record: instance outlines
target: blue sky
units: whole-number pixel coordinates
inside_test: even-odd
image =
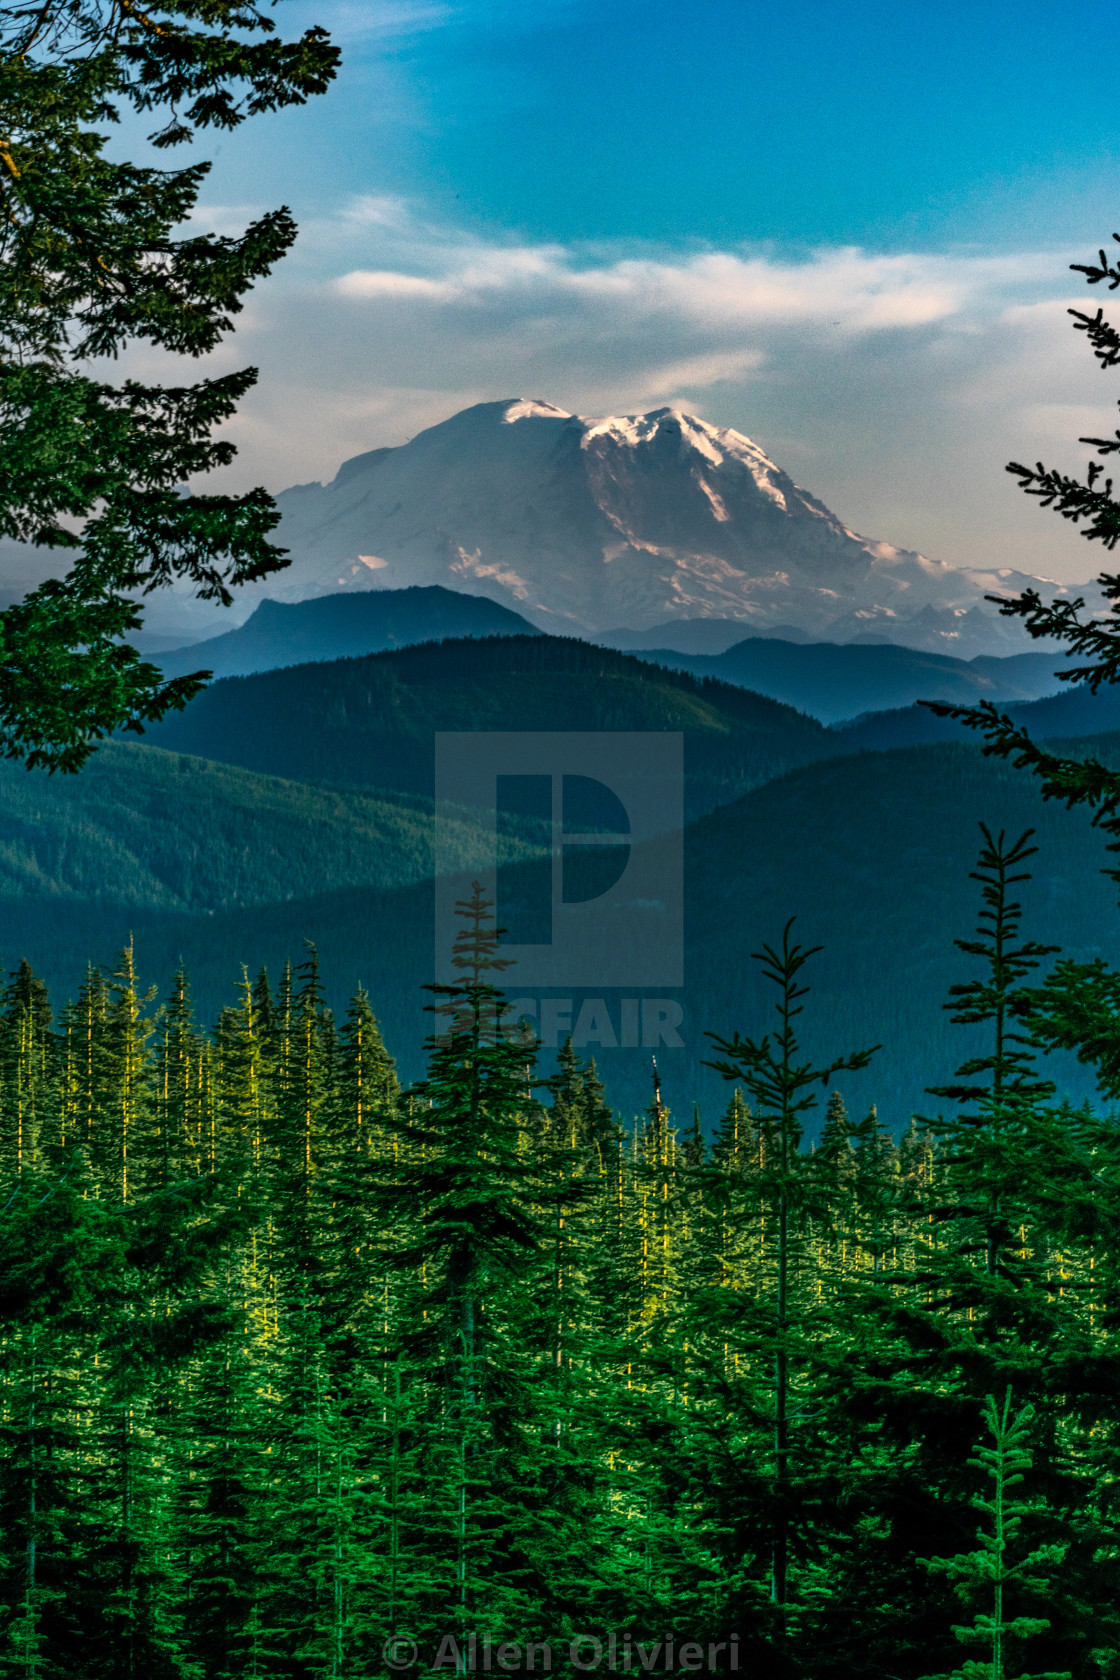
[[[283,485],[331,475],[344,455],[405,438],[471,401],[536,394],[582,412],[630,411],[672,401],[750,434],[857,529],[961,564],[1018,565],[1067,578],[1088,576],[1100,561],[1069,529],[1019,500],[1001,465],[1022,454],[1079,465],[1078,433],[1115,425],[1116,395],[1068,328],[1065,307],[1084,298],[1068,263],[1088,255],[1120,225],[1120,0],[830,4],[823,0],[644,0],[467,0],[289,0],[278,12],[286,30],[320,19],[337,35],[347,63],[327,97],[197,148],[216,158],[201,223],[232,228],[265,204],[290,203],[303,230],[296,252],[258,293],[219,365],[258,361],[263,384],[233,429],[243,455],[228,480]]]

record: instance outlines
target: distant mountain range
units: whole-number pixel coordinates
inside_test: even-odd
[[[438,586],[414,587],[348,596],[327,596],[295,604],[264,599],[244,625],[201,643],[151,655],[169,677],[209,668],[216,677],[245,675],[292,665],[353,657],[427,641],[454,638],[541,634],[524,617],[484,596],[471,596]]]
[[[718,654],[747,636],[854,643],[884,642],[966,658],[1026,651],[1031,645],[1018,622],[1001,618],[985,597],[1010,597],[1033,585],[1048,599],[1081,593],[1098,608],[1096,584],[1068,587],[1010,569],[956,568],[854,531],[743,435],[669,408],[631,416],[579,417],[544,401],[514,399],[469,407],[396,448],[378,448],[344,462],[331,482],[299,485],[280,492],[278,540],[292,557],[286,570],[239,590],[230,616],[177,584],[146,599],[140,646],[161,654],[243,623],[265,599],[282,604],[431,585],[491,600],[552,633],[590,635],[629,651],[668,646],[695,654]],[[68,555],[0,542],[0,608],[67,564]]]
[[[432,795],[433,733],[460,730],[681,731],[685,734],[687,810],[693,816],[711,810],[793,766],[845,750],[821,723],[790,707],[734,685],[655,666],[638,658],[572,638],[524,635],[433,643],[329,663],[308,664],[217,681],[184,710],[149,728],[144,739],[155,745],[273,775],[335,786],[426,797]]]
[[[790,705],[828,724],[925,698],[967,703],[985,697],[1002,703],[1032,699],[1057,690],[1055,653],[1027,653],[1006,657],[979,656],[967,662],[949,655],[925,653],[887,643],[841,645],[771,637],[745,639],[720,652],[681,652],[676,645],[653,646],[650,633],[637,641],[636,658],[734,684]],[[525,618],[482,596],[469,596],[437,586],[368,592],[353,596],[326,596],[299,603],[262,602],[246,624],[223,635],[171,652],[150,655],[172,676],[209,668],[217,676],[245,675],[301,663],[331,661],[434,640],[476,636],[541,634]],[[715,633],[708,646],[722,647],[729,621],[683,622],[680,639],[695,645],[708,624]]]
[[[331,483],[295,486],[277,497],[283,517],[277,536],[293,556],[288,571],[240,592],[241,605],[268,597],[288,601],[381,588],[436,584],[489,596],[555,633],[596,634],[624,624],[633,634],[677,619],[733,619],[742,625],[740,636],[792,629],[819,640],[877,639],[957,654],[1013,652],[1030,646],[1018,624],[1000,618],[983,600],[988,593],[1007,597],[1033,584],[1048,597],[1069,595],[1070,589],[1011,570],[959,569],[854,532],[743,435],[668,408],[637,416],[595,418],[573,415],[545,401],[510,400],[476,405],[417,435],[404,446],[374,450],[345,462]]]
[[[1028,703],[1015,703],[999,706],[1036,739],[1069,740],[1120,730],[1120,690],[1105,685],[1095,695],[1082,685]],[[964,729],[954,720],[940,718],[922,705],[879,711],[838,727],[834,732],[850,751],[878,751],[897,747],[964,739]]]
[[[943,1012],[947,987],[975,970],[952,944],[975,926],[975,884],[969,880],[981,820],[1013,832],[1036,826],[1042,851],[1026,896],[1031,936],[1116,963],[1120,946],[1114,887],[1099,873],[1109,857],[1085,816],[1042,803],[1031,777],[982,756],[974,738],[918,709],[888,712],[839,730],[747,689],[574,639],[523,634],[439,642],[224,679],[138,743],[109,743],[79,778],[48,777],[0,764],[0,963],[9,968],[26,954],[64,998],[80,985],[86,960],[108,963],[131,936],[144,977],[165,989],[182,957],[206,1020],[234,996],[242,969],[302,960],[307,938],[317,943],[334,1003],[364,981],[406,1075],[419,1072],[433,957],[432,734],[439,729],[681,730],[686,736],[685,932],[684,1047],[658,1052],[667,1093],[683,1124],[694,1095],[710,1120],[727,1093],[704,1064],[706,1030],[764,1032],[769,1004],[749,954],[796,915],[798,937],[826,948],[812,963],[804,1029],[807,1053],[821,1056],[884,1041],[870,1071],[843,1082],[850,1108],[874,1100],[895,1127],[971,1052],[974,1041]],[[1120,719],[1120,701],[1072,692],[1018,707],[1040,738]],[[630,1113],[646,1103],[650,1050],[592,1043],[614,1102]],[[485,822],[462,809],[452,864],[464,886],[491,854]],[[883,751],[863,751],[870,727],[914,719],[954,738]],[[542,836],[529,824],[502,842],[512,879],[533,868]],[[1120,736],[1096,735],[1075,745],[1120,764]],[[1060,1062],[1062,1088],[1084,1095],[1086,1072]],[[793,650],[883,658],[889,648]],[[782,643],[748,642],[745,653],[782,655]],[[622,995],[600,987],[616,1024]]]
[[[1054,653],[1026,653],[1005,657],[978,656],[968,661],[888,644],[789,643],[783,640],[750,638],[717,655],[685,655],[668,648],[643,650],[638,657],[704,677],[732,682],[794,706],[829,724],[928,698],[958,704],[974,704],[983,698],[1002,703],[1030,700],[1055,692],[1060,686],[1054,673],[1060,657]]]

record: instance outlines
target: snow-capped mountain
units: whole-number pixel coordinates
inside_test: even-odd
[[[624,624],[638,630],[673,620],[713,618],[741,621],[744,636],[791,626],[813,637],[847,641],[861,635],[975,653],[976,631],[994,647],[1023,633],[981,604],[986,593],[1012,594],[1042,581],[1046,595],[1073,592],[1014,571],[961,570],[853,532],[745,436],[670,408],[636,416],[592,418],[570,414],[542,400],[512,400],[474,405],[398,447],[378,449],[345,462],[332,483],[297,486],[278,496],[283,518],[277,537],[293,554],[290,569],[241,595],[247,609],[257,594],[290,601],[343,591],[433,583],[493,597],[555,632],[591,634]]]

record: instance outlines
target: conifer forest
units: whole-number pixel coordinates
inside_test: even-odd
[[[285,36],[257,0],[0,0],[0,1680],[342,1680],[449,1675],[745,1676],[753,1680],[1120,1680],[1120,975],[1089,843],[1120,851],[1120,743],[1088,703],[1120,682],[1120,573],[1101,573],[1097,600],[1008,565],[1013,538],[963,530],[985,381],[1037,416],[1096,413],[1017,369],[1056,305],[1031,254],[1008,257],[973,223],[910,243],[912,215],[991,197],[1071,152],[1034,75],[1060,61],[1061,7],[1038,30],[936,8],[900,55],[873,58],[920,7],[859,7],[855,34],[822,9],[645,6],[329,6],[360,69],[338,88],[349,115],[283,128],[336,81],[341,51],[317,22]],[[526,1018],[500,920],[536,882],[550,915],[568,837],[598,861],[660,846],[675,859],[695,1010],[688,1090],[649,1063],[645,1106],[626,1101],[573,1035],[546,1053]],[[487,770],[486,802],[438,793],[433,738],[559,734],[676,737],[681,801],[671,822],[564,817],[564,771]],[[942,701],[876,711],[835,693],[820,719],[742,677],[795,654],[823,694],[848,651],[875,666],[883,627],[919,637],[876,679],[908,696],[931,647]],[[1111,552],[1120,541],[1119,432],[1095,438],[1086,476],[1011,462],[1019,488]],[[868,458],[844,522],[736,428],[751,399],[771,433],[831,470]],[[915,175],[910,130],[978,147],[1001,95],[1029,140],[964,175]],[[434,879],[461,884],[449,983],[428,986],[424,1063],[399,1026],[428,968]],[[852,134],[915,198],[829,223]],[[681,201],[771,183],[782,221],[726,196],[715,221],[629,222],[685,161]],[[860,499],[952,533],[969,570],[850,530]],[[1075,709],[1021,662],[1001,712],[1003,651],[957,660],[962,630],[1023,655],[1022,632],[1069,657]],[[420,154],[434,140],[525,167],[486,202],[441,154],[425,199]],[[275,393],[232,425],[260,370],[211,357],[250,298],[249,339]],[[1045,885],[1068,950],[1025,910],[1039,837],[1061,854]],[[1120,366],[1120,327],[1075,308],[1073,325],[1102,371]],[[341,1011],[325,956],[330,940],[378,973]],[[594,412],[496,395],[538,369]],[[1115,31],[1076,19],[1079,77],[1104,66]],[[295,240],[301,194],[309,243],[286,294],[264,286]],[[496,44],[515,19],[553,78],[534,106],[523,45]],[[439,92],[412,37],[461,39]],[[678,98],[692,63],[735,74],[694,106]],[[609,383],[674,405],[603,417]],[[575,219],[546,226],[548,146]],[[752,77],[766,93],[756,139],[734,136]],[[1091,286],[1120,290],[1112,249],[1075,268]],[[496,785],[548,780],[547,798],[500,808]],[[676,408],[692,388],[727,406],[717,427]],[[933,87],[942,58],[982,64],[983,80]],[[628,153],[612,223],[587,221]],[[916,1115],[887,1096],[918,1088],[950,1045]],[[955,944],[958,977],[945,995],[927,977]],[[449,391],[494,395],[435,424]],[[630,880],[633,902],[661,914],[671,896]],[[1073,79],[1053,105],[1072,119],[1090,95]],[[367,609],[380,583],[392,587],[396,627]],[[674,81],[640,79],[651,41]],[[940,413],[971,427],[936,451]],[[229,478],[240,437],[263,461]],[[215,156],[167,168],[197,137]],[[241,590],[241,638],[218,623]],[[920,328],[923,360],[889,362]],[[463,142],[475,102],[493,133]],[[813,128],[839,87],[851,108]],[[1115,77],[1098,97],[1112,134]],[[1021,36],[1031,77],[1010,76]],[[259,122],[256,155],[232,137]],[[593,94],[571,91],[603,59]]]
[[[771,1019],[710,1048],[728,1093],[715,1125],[669,1110],[655,1082],[646,1113],[622,1124],[594,1070],[566,1044],[552,1067],[537,1066],[534,1035],[507,1017],[492,909],[479,891],[461,904],[457,986],[433,990],[427,1077],[403,1091],[365,994],[337,1021],[324,1004],[318,961],[246,981],[209,1033],[195,1020],[185,973],[162,1001],[145,989],[128,950],[57,1013],[27,964],[9,978],[0,1039],[3,1175],[0,1520],[3,1674],[34,1677],[354,1677],[387,1672],[735,1672],[775,1676],[1112,1675],[1120,1671],[1120,1352],[1118,1332],[1120,1138],[1110,1114],[1060,1103],[1035,1052],[1038,966],[1053,950],[1026,937],[1016,894],[1030,864],[1030,838],[985,832],[975,874],[978,920],[949,1010],[985,1031],[987,1049],[953,1069],[900,1141],[843,1101],[844,1072],[873,1062],[873,1046],[839,1046],[831,1064],[811,1066],[798,1048],[799,1017],[812,1009],[812,956],[795,923],[758,954],[773,1000]],[[1051,1031],[1062,1017],[1060,962],[1048,981]],[[1119,1087],[1114,1052],[1097,1044],[1105,1082]]]

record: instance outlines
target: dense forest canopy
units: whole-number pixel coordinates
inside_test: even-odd
[[[1120,1673],[1117,1318],[1119,1136],[1111,1120],[1055,1102],[1028,1038],[1036,969],[1051,952],[1021,937],[1017,897],[1031,845],[987,835],[978,864],[980,918],[950,1010],[987,1039],[897,1142],[871,1112],[847,1112],[842,1080],[870,1046],[811,1065],[798,1043],[814,957],[794,936],[761,957],[776,1011],[765,1035],[713,1043],[728,1097],[714,1134],[666,1107],[655,1085],[645,1114],[620,1124],[592,1065],[565,1044],[552,1070],[537,1068],[534,1037],[501,1024],[503,963],[484,899],[465,903],[458,987],[436,991],[427,1077],[403,1091],[365,994],[337,1022],[324,1004],[318,961],[246,982],[209,1033],[195,1023],[185,974],[161,1003],[142,987],[129,949],[54,1019],[44,989],[26,965],[10,978],[0,1021],[0,1330],[2,1672],[48,1676],[354,1675],[382,1671],[387,1639],[398,1671],[468,1666],[468,1652],[506,1646],[505,1671],[526,1673],[528,1646],[547,1644],[559,1671],[622,1639],[666,1671],[713,1670],[821,1677],[955,1672],[963,1627],[977,1661],[1001,1640],[1006,1672]],[[976,1513],[995,1477],[1000,1533]]]

